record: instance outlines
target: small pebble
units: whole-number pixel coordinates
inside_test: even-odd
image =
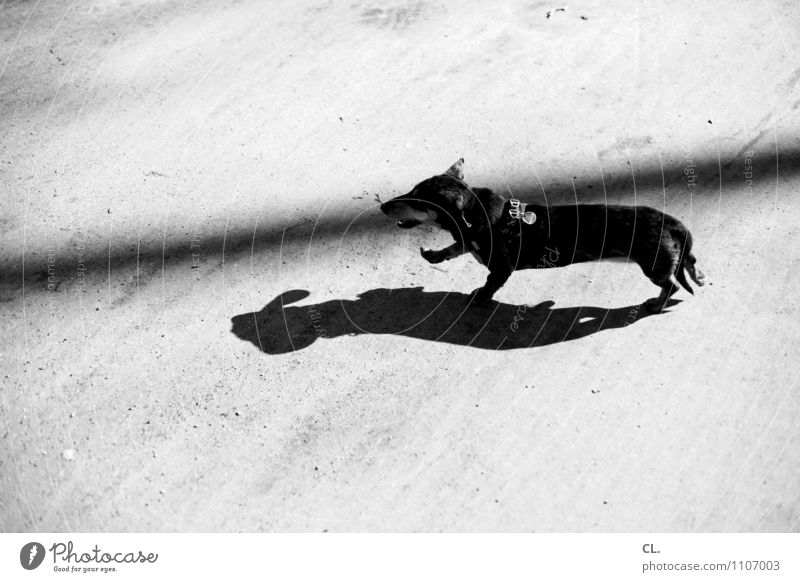
[[[66,460],[71,462],[74,458],[75,454],[75,450],[73,449],[65,449],[62,453],[62,457]]]

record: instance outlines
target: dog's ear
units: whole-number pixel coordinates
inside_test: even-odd
[[[451,166],[445,173],[445,175],[449,175],[459,180],[463,180],[464,175],[463,172],[464,159],[462,157]]]

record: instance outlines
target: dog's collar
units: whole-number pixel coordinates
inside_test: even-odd
[[[522,220],[525,224],[532,225],[536,220],[536,214],[531,211],[526,211],[527,204],[523,203],[516,199],[513,198],[509,200],[509,216],[516,220]]]
[[[527,204],[520,202],[518,199],[512,198],[509,201],[509,215],[516,220],[521,220],[528,225],[532,225],[536,220],[536,214],[531,211],[526,211]],[[457,182],[474,195],[475,195],[474,191],[462,180],[450,174],[443,174],[441,175]],[[466,219],[462,210],[461,217],[467,228],[472,228],[472,226]]]
[[[526,224],[531,225],[536,221],[536,213],[526,210],[526,203],[523,203],[516,199],[512,198],[509,202],[508,212],[510,217],[515,220],[520,220]],[[440,176],[445,176],[457,182],[475,196],[474,191],[462,180],[450,174],[443,174]],[[472,229],[472,225],[467,220],[462,210],[461,218],[468,231]],[[480,248],[476,241],[470,240],[469,242],[476,252],[480,252]]]
[[[528,225],[534,224],[537,218],[535,212],[526,210],[527,204],[513,198],[509,200],[508,213],[511,218],[515,220],[520,220]],[[480,248],[476,241],[470,240],[469,242],[476,252],[480,252]],[[462,219],[469,230],[473,227],[466,219],[462,211]]]

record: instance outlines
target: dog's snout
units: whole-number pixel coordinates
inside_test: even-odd
[[[391,216],[401,213],[403,209],[406,205],[401,201],[396,198],[385,202],[380,205],[380,210],[385,214]]]

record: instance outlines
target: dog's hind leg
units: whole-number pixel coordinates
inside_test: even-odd
[[[655,284],[660,286],[662,290],[659,296],[655,298],[648,299],[645,303],[646,308],[653,313],[660,313],[665,307],[670,298],[678,290],[678,286],[669,278],[665,281],[659,282],[652,280]]]

